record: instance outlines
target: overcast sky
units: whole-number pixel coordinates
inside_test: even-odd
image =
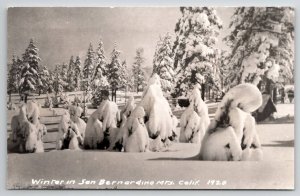
[[[132,64],[136,49],[139,47],[144,47],[146,61],[145,66],[151,67],[156,45],[160,35],[163,35],[169,32],[173,35],[176,22],[181,15],[179,8],[155,8],[150,8],[10,8],[8,11],[8,61],[10,62],[13,54],[21,57],[29,43],[30,38],[34,39],[35,44],[39,49],[39,54],[42,60],[42,64],[52,68],[56,65],[64,62],[68,63],[71,55],[75,56],[79,55],[83,64],[90,41],[93,45],[95,50],[101,37],[103,41],[107,59],[108,59],[115,43],[117,43],[118,49],[122,51],[122,60],[126,60],[128,65]],[[221,32],[221,37],[228,33],[228,22],[233,12],[233,8],[217,8],[217,11],[224,24],[224,28]],[[217,47],[223,47],[223,43],[219,43]]]

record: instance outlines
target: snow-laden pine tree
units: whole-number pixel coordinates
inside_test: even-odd
[[[7,91],[8,95],[11,95],[13,93],[17,93],[19,90],[19,84],[21,76],[20,74],[21,74],[22,65],[22,61],[19,57],[13,56],[12,63],[8,65],[8,69],[7,86]]]
[[[67,84],[68,80],[67,74],[68,72],[68,65],[66,63],[62,63],[64,64],[60,65],[61,77],[62,80],[64,85],[63,84],[64,91],[67,91],[68,89],[68,82]]]
[[[94,74],[94,65],[95,55],[94,53],[92,44],[90,43],[87,53],[82,72],[83,74],[83,79],[85,80],[83,88],[83,89],[87,90],[85,89],[89,88],[90,83]]]
[[[112,94],[112,101],[113,101],[115,97],[115,102],[116,100],[116,92],[119,87],[119,84],[121,80],[120,71],[122,67],[122,62],[121,64],[120,55],[121,53],[118,49],[117,51],[116,44],[111,54],[111,61],[108,65],[107,63],[107,78],[110,85],[111,90]]]
[[[81,61],[79,56],[77,56],[75,61],[74,68],[74,78],[75,86],[74,90],[76,91],[80,90],[80,82],[82,78],[82,72],[81,65]]]
[[[226,85],[229,88],[238,84],[248,82],[259,86],[261,90],[271,94],[275,83],[282,83],[283,85],[291,81],[293,77],[294,53],[294,9],[287,7],[241,7],[236,9],[231,21],[230,26],[232,30],[229,36],[226,37],[225,40],[231,49],[226,66],[228,73],[226,76]]]
[[[129,77],[128,79],[128,73],[126,60],[124,60],[121,64],[121,66],[118,72],[120,81],[118,86],[120,87],[118,88],[121,88],[125,89],[127,86]]]
[[[127,90],[131,92],[133,92],[137,89],[135,89],[134,78],[134,74],[131,67],[127,67],[127,83],[126,87],[127,85]]]
[[[106,70],[106,60],[104,48],[104,44],[103,44],[102,40],[100,40],[98,46],[98,47],[95,53],[95,70],[93,78],[96,79],[98,78],[99,79],[103,76],[105,76],[107,71]]]
[[[66,81],[68,85],[67,84],[66,90],[69,91],[74,91],[76,85],[75,76],[75,63],[73,55],[72,57],[71,55],[70,60],[68,66],[67,75],[67,79]]]
[[[109,85],[106,75],[107,73],[107,67],[106,58],[104,54],[104,46],[102,40],[100,40],[98,47],[95,54],[95,69],[93,75],[94,73],[92,80],[92,89],[94,90],[97,88],[103,88],[107,89],[107,88]]]
[[[164,37],[160,37],[160,39],[157,44],[156,49],[154,56],[153,63],[153,73],[157,73],[160,77],[163,92],[170,92],[173,86],[174,82],[174,62],[173,58],[174,56],[172,50],[173,44],[171,35],[168,32]]]
[[[21,77],[20,81],[19,86],[20,93],[24,94],[24,101],[27,102],[27,97],[30,92],[36,91],[36,88],[37,82],[39,78],[38,71],[39,73],[39,63],[41,60],[38,53],[38,49],[34,44],[32,39],[31,38],[30,42],[23,55],[23,64],[21,72]]]
[[[55,97],[56,97],[61,94],[64,90],[64,86],[66,85],[65,81],[62,78],[61,73],[62,69],[61,65],[56,65],[55,69],[53,73],[53,88],[55,93]]]
[[[217,41],[217,37],[219,33],[219,29],[223,26],[219,17],[218,17],[215,9],[211,7],[181,7],[180,9],[182,16],[178,21],[175,28],[176,38],[173,49],[175,54],[174,61],[174,67],[177,71],[175,88],[171,94],[175,97],[186,95],[193,86],[198,83],[201,84],[202,98],[203,100],[204,98],[205,87],[207,83],[212,83],[214,79],[212,74],[214,69],[216,52],[214,45]]]
[[[145,86],[145,74],[142,67],[145,61],[145,58],[143,57],[144,49],[142,48],[138,48],[136,51],[136,55],[134,59],[134,62],[132,66],[132,69],[134,81],[134,85],[138,94],[139,91],[142,91],[144,86]]]
[[[107,72],[107,66],[104,48],[104,44],[103,43],[101,39],[95,54],[95,69],[92,81],[92,100],[91,100],[94,107],[95,107],[99,106],[102,100],[101,99],[102,95],[101,93],[102,91],[100,90],[107,90],[109,89],[109,85],[108,80],[106,76]]]
[[[51,81],[51,78],[50,73],[47,67],[45,66],[43,66],[39,69],[39,73],[38,86],[37,85],[39,96],[42,92],[43,94],[48,93],[53,91],[53,87],[52,85],[53,81]]]

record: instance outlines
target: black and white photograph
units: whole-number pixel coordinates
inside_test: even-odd
[[[7,156],[6,189],[189,189],[233,189],[294,190],[295,166],[294,98],[295,68],[295,7],[212,7],[194,6],[190,7],[9,7],[7,11],[7,79],[6,104],[7,125]]]

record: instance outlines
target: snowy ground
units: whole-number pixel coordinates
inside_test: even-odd
[[[49,132],[46,139],[45,147],[51,151],[40,154],[8,154],[7,169],[7,188],[33,188],[33,189],[45,187],[50,188],[71,188],[84,189],[89,188],[98,189],[111,188],[126,189],[130,188],[145,189],[151,189],[155,188],[164,189],[276,189],[292,189],[294,186],[294,123],[290,120],[285,122],[283,121],[264,122],[257,125],[264,153],[264,160],[260,162],[221,162],[199,161],[194,158],[198,153],[199,146],[192,144],[173,144],[166,152],[132,153],[109,152],[103,151],[59,151],[51,150],[56,136],[57,124],[60,116],[53,117],[53,113],[47,109],[42,109],[42,122],[47,124]],[[279,117],[289,116],[294,117],[294,104],[279,104],[277,107]],[[32,179],[57,180],[65,180],[59,185],[54,183],[34,185],[32,183]],[[123,184],[105,185],[98,185],[101,179],[114,181],[115,180],[123,181]],[[209,104],[210,116],[212,117],[217,105],[216,103]],[[95,181],[95,184],[80,184],[83,179]],[[155,185],[138,185],[139,181],[151,183],[152,180]],[[8,123],[11,117],[17,111],[8,111]],[[57,115],[62,114],[63,109],[56,109]],[[182,111],[179,110],[174,113],[179,117]],[[75,184],[71,183],[67,184],[67,180],[75,180]],[[8,131],[11,126],[8,124]],[[189,184],[189,182],[194,182],[194,184]],[[129,180],[134,182],[125,182]],[[216,185],[220,183],[224,185]]]

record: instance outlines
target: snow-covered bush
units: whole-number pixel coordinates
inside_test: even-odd
[[[120,113],[121,115],[122,123],[123,125],[126,121],[126,119],[128,119],[132,113],[136,106],[135,101],[133,96],[130,96],[128,99],[126,104]]]
[[[109,138],[110,132],[110,130],[116,128],[117,126],[117,122],[120,121],[120,114],[118,108],[118,106],[114,102],[107,100],[103,100],[97,110],[93,113],[92,113],[87,122],[85,136],[85,144],[86,148],[102,148],[106,149],[110,146],[109,141],[110,141],[114,140],[111,138]]]
[[[256,131],[255,119],[251,115],[250,113],[259,108],[262,103],[262,96],[257,87],[251,84],[241,84],[229,90],[220,103],[217,109],[216,114],[209,127],[202,141],[200,153],[200,159],[207,160],[245,160],[262,159],[262,154],[261,147],[258,135]]]
[[[74,150],[78,150],[80,149],[79,145],[83,143],[83,139],[77,126],[71,119],[69,114],[66,110],[64,115],[62,115],[60,123],[58,129],[58,133],[56,143],[56,149],[58,150],[69,149]]]
[[[181,129],[180,136],[180,142],[201,143],[203,137],[210,122],[208,114],[208,110],[207,106],[203,100],[202,100],[200,92],[200,87],[199,85],[195,85],[189,97],[189,100],[190,104],[186,110],[184,112],[181,117],[180,122]]]
[[[80,118],[83,111],[83,109],[81,107],[77,106],[69,106],[70,119],[77,125],[79,132],[83,139],[84,139],[85,135],[86,125],[86,123]]]
[[[150,79],[147,87],[144,92],[139,106],[143,107],[145,111],[146,124],[150,138],[154,139],[159,136],[162,141],[166,142],[170,136],[171,138],[174,132],[175,132],[173,123],[174,123],[172,111],[167,100],[163,95],[160,84],[160,79],[158,75],[154,74]]]
[[[126,124],[124,125],[123,132],[123,138],[124,151],[127,152],[144,152],[148,150],[149,146],[149,138],[146,126],[143,121],[144,121],[145,112],[143,108],[141,106],[137,106],[139,107],[135,108],[131,115],[127,120]]]
[[[32,101],[28,102],[20,106],[19,114],[13,117],[11,121],[12,136],[12,140],[18,148],[17,151],[23,153],[30,152],[34,152],[36,153],[45,151],[44,150],[42,138],[47,132],[45,125],[41,124],[39,120],[39,109],[38,104]]]

